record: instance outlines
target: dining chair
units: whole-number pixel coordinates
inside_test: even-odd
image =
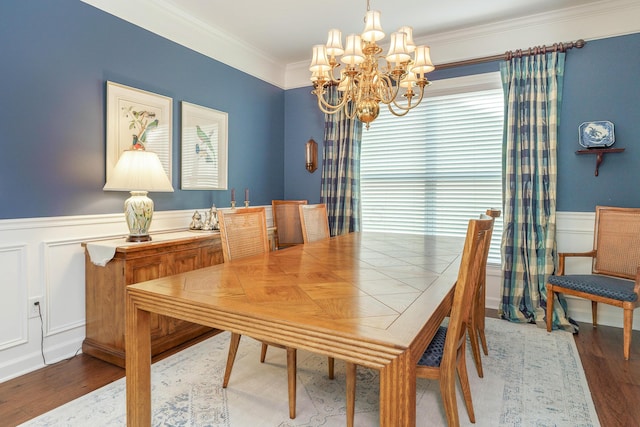
[[[482,363],[479,345],[479,340],[485,355],[488,355],[488,348],[485,333],[485,317],[486,295],[486,270],[490,244],[484,246],[483,258],[477,285],[475,289],[470,320],[468,324],[468,334],[469,338],[475,365],[479,377],[483,379],[483,372]],[[501,211],[494,209],[487,209],[485,214],[481,214],[481,219],[489,219],[494,220],[500,216]],[[489,243],[491,240],[493,227],[488,233]]]
[[[300,222],[304,244],[305,243],[316,241],[329,238],[328,219],[326,209],[326,205],[322,204],[308,205],[306,201],[302,201],[305,203],[298,203],[297,208],[299,211],[298,217]],[[328,361],[328,375],[329,379],[334,379],[334,373],[335,359],[329,356]],[[261,353],[261,362],[265,361],[268,345],[263,343]]]
[[[306,243],[330,238],[328,218],[326,204],[315,204],[311,205],[300,205],[299,208],[303,240]]]
[[[596,206],[593,250],[586,252],[559,253],[559,262],[557,274],[549,276],[546,284],[547,292],[546,320],[547,332],[552,330],[554,297],[555,292],[591,300],[593,328],[597,328],[597,303],[603,303],[622,308],[623,312],[623,353],[625,361],[629,359],[630,353],[634,310],[640,305],[640,208],[627,208],[603,206]],[[588,257],[592,259],[591,274],[565,274],[565,265],[567,258]]]
[[[276,228],[276,248],[280,249],[294,245],[303,243],[302,230],[298,206],[308,204],[307,200],[272,200],[272,209],[273,221]]]
[[[220,232],[222,244],[224,263],[237,259],[269,252],[269,246],[265,208],[243,208],[229,211],[218,211]],[[282,346],[277,344],[262,342],[262,351],[261,362],[264,362],[264,354],[266,354],[266,346],[271,345],[285,349],[287,354],[288,389],[289,403],[289,415],[291,419],[295,419],[296,401],[296,349]],[[223,388],[227,387],[239,345],[241,334],[232,332],[223,382]]]
[[[471,422],[476,423],[466,365],[466,335],[475,289],[478,282],[486,246],[490,244],[490,238],[494,223],[494,218],[488,219],[473,219],[469,220],[461,261],[455,286],[453,300],[448,323],[444,326],[440,326],[430,343],[416,364],[416,377],[421,378],[439,380],[442,399],[449,427],[459,427],[459,421],[455,388],[457,373],[469,418]],[[352,427],[354,422],[356,379],[356,365],[347,361],[346,367],[347,389],[347,426]]]

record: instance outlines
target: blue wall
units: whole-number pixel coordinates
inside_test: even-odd
[[[310,175],[304,167],[304,143],[314,137],[322,154],[323,116],[317,108],[311,87],[283,90],[149,32],[77,0],[57,0],[54,5],[48,0],[5,0],[0,3],[0,147],[0,219],[110,213],[121,212],[125,193],[101,191],[105,180],[106,80],[113,81],[173,98],[173,193],[152,193],[157,210],[185,209],[213,204],[229,206],[229,191],[180,191],[180,100],[229,112],[229,188],[250,188],[252,204],[269,204],[273,198],[320,200],[320,169]],[[568,52],[559,143],[558,210],[591,212],[596,204],[640,206],[640,156],[638,130],[640,119],[640,34],[591,41],[582,49]],[[606,119],[615,123],[616,147],[625,148],[625,153],[606,155],[599,177],[594,177],[595,156],[578,155],[577,129],[581,122]],[[431,80],[498,70],[498,62],[433,72]]]
[[[596,205],[608,205],[640,207],[640,120],[640,33],[626,36],[590,41],[581,49],[573,49],[567,54],[558,149],[558,195],[557,210],[562,211],[593,212]],[[285,195],[299,197],[305,194],[317,194],[319,200],[320,176],[319,171],[310,176],[303,168],[304,158],[303,143],[312,135],[321,146],[323,133],[322,116],[315,105],[315,97],[310,95],[311,87],[287,91],[285,106],[286,117],[285,126],[285,153],[292,158],[285,161]],[[626,148],[623,153],[606,155],[598,176],[594,177],[595,155],[575,155],[576,150],[583,148],[578,145],[578,127],[583,121],[608,120],[615,124],[616,142],[613,148]],[[434,80],[488,72],[499,70],[499,62],[488,63],[433,72],[429,77]]]
[[[270,204],[272,198],[282,198],[284,194],[284,91],[280,89],[76,0],[5,0],[0,3],[0,146],[0,218],[20,218],[121,212],[126,193],[102,191],[105,180],[106,114],[106,80],[112,81],[173,98],[173,193],[152,193],[157,210],[184,209],[211,205],[229,206],[230,191],[180,191],[180,100],[228,112],[229,116],[229,188],[235,187],[240,195],[245,187],[251,188],[251,204]]]

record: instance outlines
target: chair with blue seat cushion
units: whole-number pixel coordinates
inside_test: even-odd
[[[489,244],[494,224],[494,218],[487,219],[474,219],[469,221],[463,252],[454,291],[449,320],[446,326],[439,327],[431,341],[417,363],[415,372],[418,378],[439,380],[442,399],[449,427],[459,426],[459,422],[455,386],[457,372],[470,422],[475,423],[475,418],[466,365],[466,335],[476,290],[483,264],[485,248]],[[347,362],[347,426],[353,426],[353,421],[355,402],[355,386],[356,368],[354,364]]]
[[[552,330],[554,294],[559,293],[591,300],[593,328],[597,327],[597,302],[623,308],[623,352],[625,360],[629,360],[630,354],[633,318],[633,312],[640,304],[640,208],[627,208],[596,206],[596,213],[593,251],[577,253],[559,253],[558,274],[550,276],[547,282],[547,304],[546,319],[548,332]],[[571,257],[592,257],[592,274],[573,274],[565,275],[565,261]]]

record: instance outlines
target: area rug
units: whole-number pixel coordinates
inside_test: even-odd
[[[346,421],[344,364],[336,361],[334,381],[327,378],[327,358],[304,351],[298,351],[297,376],[297,417],[292,421],[288,416],[286,361],[284,350],[271,347],[264,365],[259,362],[260,342],[243,336],[228,388],[221,387],[228,348],[229,334],[223,333],[154,364],[152,368],[153,426],[277,427],[344,426]],[[477,424],[470,424],[462,399],[458,396],[460,421],[462,426],[600,426],[572,334],[561,331],[550,333],[533,325],[513,324],[499,319],[487,319],[486,327],[489,355],[483,357],[484,378],[478,378],[470,353],[467,362]],[[23,426],[126,426],[125,380],[121,379],[23,424]],[[376,371],[358,366],[355,426],[378,426],[378,376]],[[419,379],[417,385],[417,426],[447,426],[437,382]]]

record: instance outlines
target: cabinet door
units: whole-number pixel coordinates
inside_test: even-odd
[[[191,271],[201,267],[200,248],[196,248],[194,249],[184,250],[171,253],[165,255],[165,261],[166,275],[171,275]]]
[[[224,262],[222,251],[222,246],[220,240],[215,240],[212,244],[201,249],[201,257],[202,267],[206,267],[215,265],[220,264]]]
[[[163,261],[163,256],[159,255],[148,256],[128,261],[125,273],[127,285],[154,279],[161,277],[166,276],[166,267]],[[152,341],[156,338],[165,335],[166,326],[160,316],[152,314],[150,319],[151,325],[151,337]]]

